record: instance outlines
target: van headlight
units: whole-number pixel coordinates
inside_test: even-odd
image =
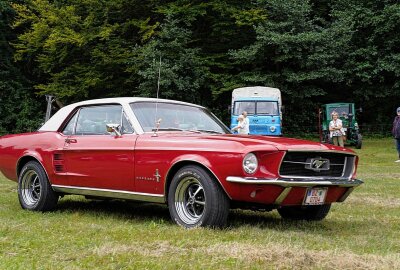
[[[258,161],[256,155],[252,153],[250,153],[246,155],[243,160],[243,168],[246,173],[250,174],[254,174],[258,167]]]
[[[270,132],[272,132],[272,133],[276,131],[276,127],[274,126],[270,126],[269,130],[270,128]]]

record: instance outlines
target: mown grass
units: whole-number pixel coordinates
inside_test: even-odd
[[[392,139],[371,139],[364,142],[364,148],[357,151],[361,157],[357,176],[364,180],[366,184],[356,190],[344,203],[334,204],[330,213],[326,219],[320,222],[305,222],[283,221],[276,212],[256,212],[237,210],[231,211],[229,219],[229,227],[223,230],[199,229],[185,230],[171,222],[167,208],[161,205],[116,201],[90,201],[78,196],[67,196],[60,200],[58,210],[50,213],[38,213],[21,210],[16,193],[16,184],[0,176],[0,269],[221,269],[400,269],[400,164],[394,162],[396,155]]]

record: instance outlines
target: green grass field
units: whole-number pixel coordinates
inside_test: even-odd
[[[276,212],[257,212],[237,210],[231,211],[229,219],[229,227],[223,230],[199,229],[186,230],[175,225],[170,219],[168,209],[162,205],[146,204],[118,201],[90,201],[78,196],[67,196],[60,200],[58,210],[50,213],[41,213],[25,211],[20,208],[16,192],[16,183],[7,180],[0,174],[0,269],[400,269],[400,163],[394,163],[396,156],[393,140],[389,139],[369,139],[364,142],[363,149],[357,151],[361,157],[357,176],[366,183],[354,191],[344,203],[334,204],[327,218],[321,222],[283,221]]]

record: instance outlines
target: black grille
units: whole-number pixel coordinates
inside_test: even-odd
[[[347,167],[352,165],[352,160],[353,156],[339,153],[319,152],[287,152],[284,158],[279,172],[281,176],[311,177],[348,177],[349,172],[352,172]],[[314,159],[321,160],[329,160],[329,169],[324,169],[320,170],[316,169],[310,169],[310,161]]]

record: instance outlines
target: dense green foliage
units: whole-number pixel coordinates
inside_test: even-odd
[[[7,132],[14,132],[29,131],[36,128],[43,119],[42,115],[44,110],[42,102],[36,97],[32,88],[32,84],[23,73],[29,68],[26,64],[17,65],[13,60],[13,54],[14,52],[9,43],[16,38],[16,33],[13,32],[8,23],[14,15],[14,12],[9,4],[4,1],[0,1],[0,87],[0,135]]]
[[[316,112],[319,104],[344,101],[353,102],[362,107],[361,124],[389,123],[400,98],[400,4],[394,0],[373,1],[289,0],[220,1],[158,0],[143,1],[135,0],[27,0],[13,1],[11,10],[7,0],[0,0],[1,13],[0,22],[1,51],[0,82],[2,105],[1,110],[8,118],[1,117],[0,127],[10,132],[16,130],[9,127],[16,121],[27,121],[25,128],[32,128],[33,118],[28,114],[42,115],[44,105],[34,107],[32,99],[44,101],[44,94],[53,94],[64,104],[84,99],[119,96],[156,96],[159,63],[161,58],[160,97],[188,101],[208,106],[227,123],[231,91],[236,87],[257,85],[279,87],[283,93],[283,101],[286,106],[285,125],[287,131],[299,131],[316,123]]]

